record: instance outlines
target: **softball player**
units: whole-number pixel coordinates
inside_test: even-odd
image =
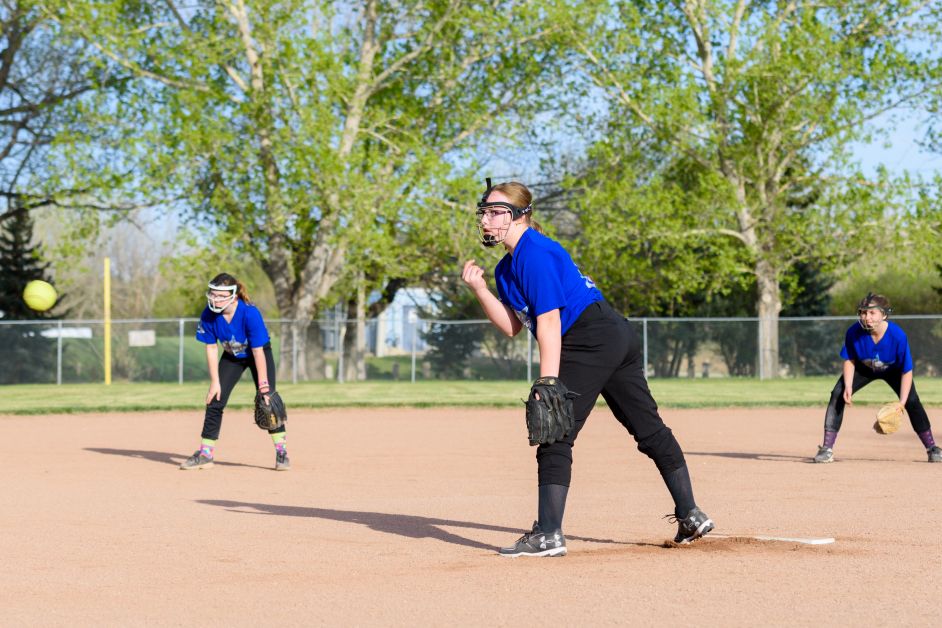
[[[714,529],[714,522],[696,505],[683,452],[669,428],[662,421],[644,376],[639,337],[624,317],[613,311],[591,279],[582,274],[562,246],[541,233],[537,224],[531,222],[531,192],[517,181],[490,186],[490,179],[477,211],[482,242],[486,247],[502,244],[507,251],[494,270],[497,297],[488,289],[483,269],[472,260],[465,262],[461,278],[474,293],[490,321],[509,337],[527,327],[539,344],[541,376],[557,376],[569,390],[579,394],[574,400],[575,428],[559,442],[539,445],[536,452],[538,471],[538,516],[531,529],[512,546],[500,549],[504,556],[565,556],[566,542],[561,529],[571,477],[573,445],[600,394],[637,443],[638,449],[653,460],[666,484],[675,504],[672,521],[679,523],[674,542],[688,544]]]
[[[889,299],[882,295],[869,293],[859,303],[857,309],[858,321],[848,328],[840,354],[844,360],[842,374],[832,391],[824,420],[824,440],[813,460],[817,463],[833,463],[833,447],[842,424],[845,405],[851,405],[853,393],[875,380],[884,380],[899,397],[899,403],[908,413],[912,426],[926,449],[929,462],[942,462],[942,451],[935,443],[926,411],[920,401],[913,382],[913,363],[907,336],[900,327],[887,319],[891,311]]]
[[[246,369],[250,369],[258,392],[264,395],[275,391],[275,368],[269,335],[260,312],[251,302],[244,286],[229,274],[221,273],[209,282],[206,307],[201,315],[196,334],[196,339],[206,344],[206,356],[211,383],[206,399],[206,408],[200,449],[182,463],[180,468],[186,470],[213,467],[215,445],[219,435],[223,412],[232,391]],[[270,432],[276,451],[275,470],[289,470],[290,464],[286,449],[286,433],[284,425]],[[223,353],[219,358],[217,342],[222,343]]]

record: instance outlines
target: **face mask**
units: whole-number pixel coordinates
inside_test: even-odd
[[[215,285],[211,283],[208,284],[209,290],[206,294],[208,307],[213,313],[221,313],[231,304],[235,301],[238,287],[235,285]],[[230,294],[221,298],[213,294],[213,291],[222,292],[229,292]]]

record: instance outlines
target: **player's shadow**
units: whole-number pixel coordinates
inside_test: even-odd
[[[198,503],[221,507],[231,512],[247,514],[286,516],[315,518],[362,525],[376,531],[415,539],[428,538],[452,544],[493,551],[494,546],[444,530],[443,527],[491,531],[505,533],[512,536],[522,534],[520,529],[488,524],[412,515],[291,506],[242,502],[226,500],[197,500]],[[567,539],[603,544],[661,547],[661,544],[638,542],[629,542],[568,535]]]
[[[178,467],[188,457],[186,456],[164,452],[145,450],[131,450],[107,448],[98,448],[88,447],[83,450],[98,453],[144,459],[160,463],[171,465]],[[219,466],[242,467],[265,469],[272,469],[268,467],[233,462],[215,461],[214,464]]]
[[[707,452],[685,451],[685,456],[704,456],[719,457],[765,461],[784,462],[789,462],[805,464],[816,464],[811,456],[805,455],[776,454],[772,453],[734,452]],[[889,460],[857,457],[842,457],[834,462],[845,460],[850,461],[879,462],[893,462]]]

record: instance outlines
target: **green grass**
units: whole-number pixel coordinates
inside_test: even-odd
[[[279,389],[289,408],[358,407],[521,407],[529,388],[528,382],[419,381],[415,382],[368,381],[355,383],[317,382],[279,385]],[[208,383],[165,383],[66,384],[59,386],[48,384],[0,386],[0,414],[40,414],[112,411],[121,412],[164,410],[198,410],[203,407]],[[763,382],[752,379],[651,379],[650,387],[661,408],[684,408],[786,406],[820,407],[823,411],[836,378],[836,376],[775,380]],[[942,406],[942,378],[917,378],[916,383],[921,399],[928,406]],[[855,402],[862,405],[877,405],[893,400],[893,393],[886,385],[877,382],[855,395]],[[254,392],[248,380],[243,380],[236,388],[230,400],[230,408],[247,408],[251,406]]]

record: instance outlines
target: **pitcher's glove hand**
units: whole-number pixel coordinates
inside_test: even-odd
[[[526,405],[526,421],[530,445],[551,444],[561,439],[573,429],[575,421],[572,400],[579,395],[568,390],[558,377],[539,377],[533,384]]]
[[[282,426],[287,419],[286,407],[278,392],[273,391],[265,394],[258,392],[255,399],[255,404],[254,415],[255,421],[259,428],[268,431],[274,430]],[[268,402],[264,399],[267,394]]]
[[[897,402],[893,402],[884,405],[878,410],[873,428],[877,433],[886,435],[894,433],[899,429],[903,412],[903,405]]]

